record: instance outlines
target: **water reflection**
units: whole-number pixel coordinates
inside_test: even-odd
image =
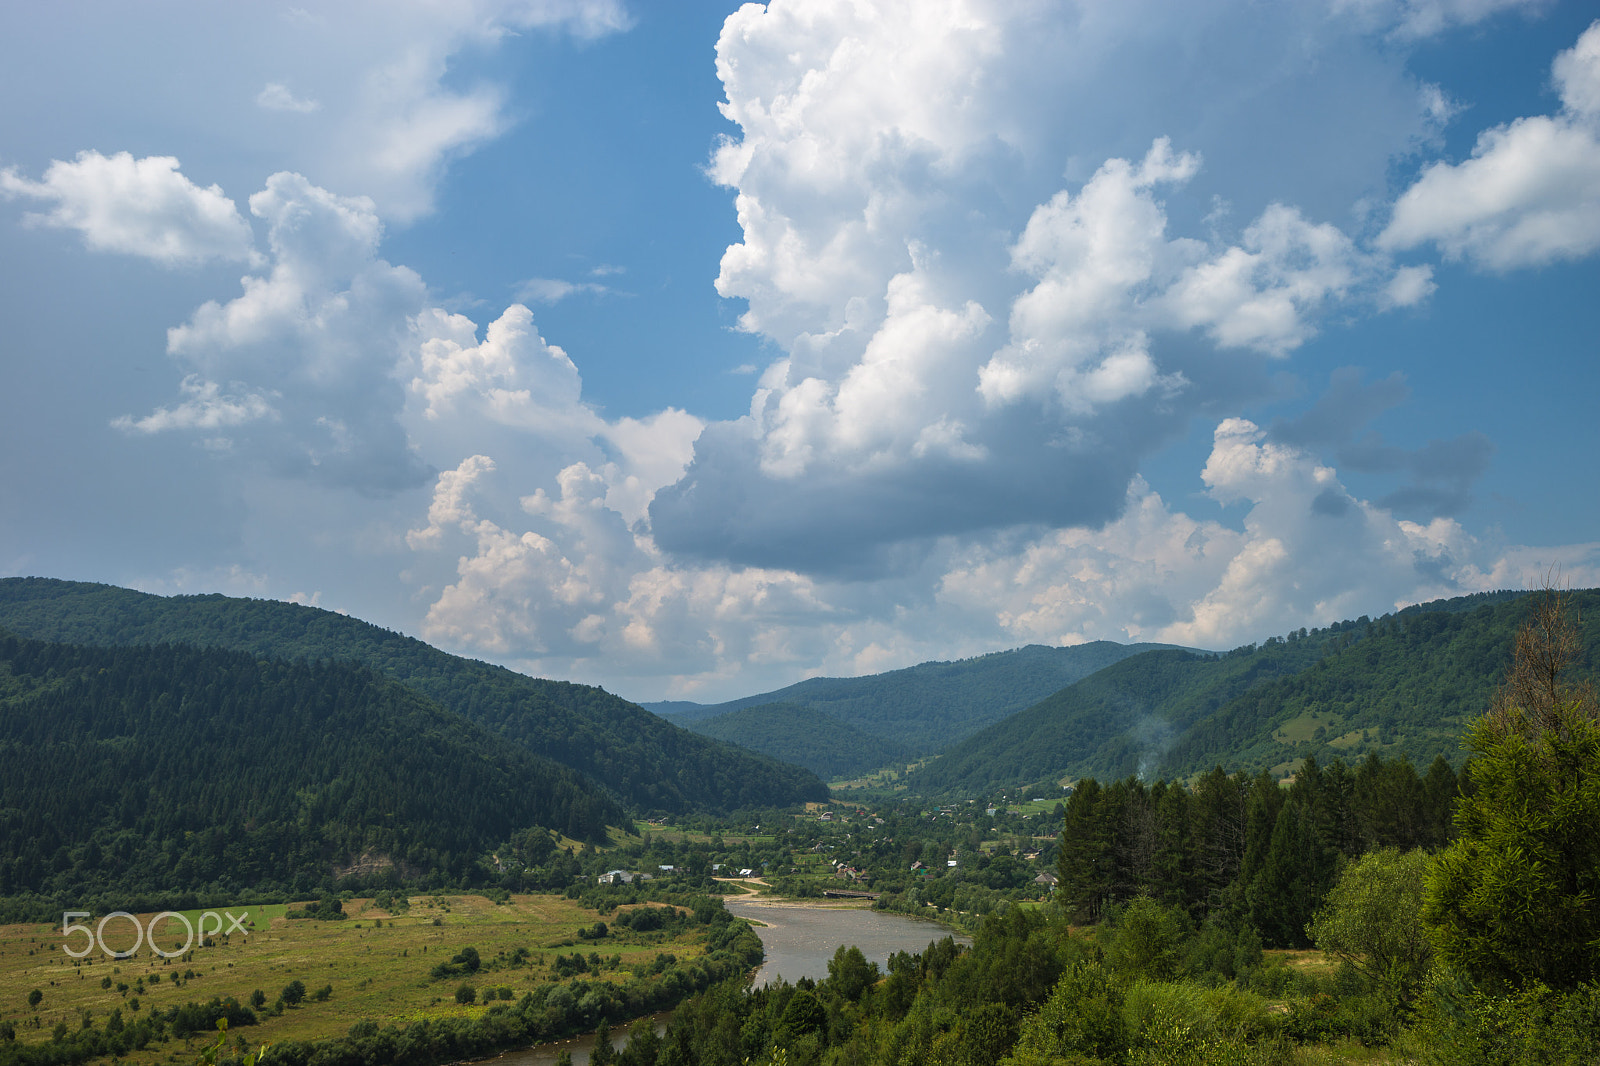
[[[771,983],[779,977],[792,982],[806,976],[818,981],[827,978],[827,965],[840,945],[855,945],[886,973],[888,958],[897,951],[922,952],[930,942],[951,935],[958,943],[971,944],[971,938],[929,921],[924,921],[893,913],[857,908],[830,908],[756,904],[728,900],[727,909],[736,916],[765,924],[755,926],[766,951],[765,961],[755,976],[756,985]]]

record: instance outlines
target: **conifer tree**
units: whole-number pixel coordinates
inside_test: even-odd
[[[1600,976],[1600,718],[1592,687],[1567,684],[1564,675],[1582,646],[1562,594],[1548,591],[1518,635],[1512,671],[1489,712],[1472,726],[1468,739],[1472,793],[1458,801],[1454,818],[1459,840],[1438,857],[1428,881],[1424,912],[1443,960],[1489,987],[1569,989]]]

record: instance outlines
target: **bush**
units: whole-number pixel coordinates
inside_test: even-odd
[[[1119,1060],[1127,1044],[1127,1030],[1123,1012],[1123,995],[1098,965],[1085,962],[1070,967],[1040,1009],[1024,1019],[1013,1055],[1020,1063],[1075,1058]]]
[[[457,989],[455,993],[455,1001],[459,1004],[468,1005],[477,1002],[477,989],[469,984],[462,984]]]
[[[1168,979],[1176,975],[1188,930],[1187,920],[1179,908],[1163,906],[1150,897],[1141,895],[1128,904],[1113,928],[1104,933],[1106,959],[1113,969],[1133,977],[1159,980]]]
[[[1398,1045],[1420,1062],[1442,1065],[1458,1063],[1503,1063],[1509,1066],[1587,1066],[1600,1060],[1600,984],[1592,983],[1564,996],[1538,984],[1513,995],[1491,995],[1467,988],[1448,975],[1438,981],[1422,1006],[1422,1022],[1399,1039]]]

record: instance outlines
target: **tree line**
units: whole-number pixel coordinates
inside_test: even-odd
[[[1212,921],[1234,930],[1248,924],[1268,947],[1309,947],[1305,926],[1345,862],[1377,847],[1438,849],[1452,838],[1451,808],[1461,786],[1457,773],[1439,756],[1421,776],[1407,759],[1385,760],[1373,752],[1353,770],[1338,760],[1325,768],[1307,758],[1287,789],[1268,773],[1227,775],[1219,766],[1201,777],[1191,790],[1176,782],[1159,781],[1150,786],[1134,777],[1103,785],[1091,777],[1079,781],[1066,804],[1057,862],[1059,900],[1074,920],[1091,925],[1116,907],[1143,895],[1179,908],[1197,923]]]

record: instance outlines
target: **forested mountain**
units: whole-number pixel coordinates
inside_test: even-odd
[[[819,710],[796,703],[781,702],[737,709],[718,716],[690,721],[690,728],[707,736],[739,745],[809,769],[825,778],[847,777],[865,773],[913,758],[910,748],[862,731]]]
[[[644,705],[649,709],[684,723],[764,704],[783,703],[815,708],[829,718],[896,745],[906,745],[914,755],[932,754],[1128,656],[1172,646],[1152,644],[1123,645],[1105,640],[1071,647],[1030,646],[958,661],[931,662],[900,670],[854,678],[812,678],[773,692],[713,705],[701,705],[679,701]]]
[[[527,677],[510,670],[446,653],[419,641],[334,612],[276,601],[241,599],[216,595],[161,597],[105,585],[37,578],[0,579],[0,627],[37,639],[106,646],[180,643],[233,649],[281,659],[348,660],[371,667],[519,746],[596,778],[640,811],[673,813],[783,805],[826,797],[826,788],[813,773],[679,728],[629,702],[594,687]]]
[[[122,900],[148,893],[248,887],[307,892],[358,864],[412,878],[434,876],[458,883],[482,854],[534,825],[597,842],[627,814],[602,788],[568,768],[504,742],[418,693],[356,664],[259,659],[243,652],[182,646],[95,648],[0,636],[0,895],[117,892]]]
[[[1370,750],[1425,765],[1437,755],[1461,762],[1460,737],[1468,720],[1484,712],[1511,659],[1516,631],[1533,601],[1528,595],[1488,594],[1422,605],[1373,621],[1364,618],[1313,631],[1304,630],[1218,656],[1172,651],[1151,652],[1123,660],[953,747],[909,779],[910,787],[931,793],[976,791],[1085,775],[1116,780],[1134,773],[1148,777],[1193,775],[1220,763],[1235,768],[1284,770],[1310,754],[1322,761],[1358,758]],[[1583,655],[1575,671],[1592,677],[1600,660],[1600,589],[1571,593],[1571,604],[1582,618]]]

